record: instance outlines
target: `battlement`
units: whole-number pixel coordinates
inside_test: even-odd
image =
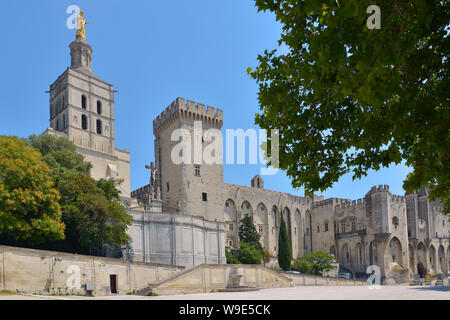
[[[335,206],[336,210],[341,210],[347,208],[357,207],[360,206],[364,206],[366,203],[364,198],[359,199],[355,200],[340,203]]]
[[[153,128],[155,134],[163,128],[176,120],[181,119],[189,120],[193,122],[196,121],[200,121],[213,127],[220,129],[223,124],[223,110],[192,101],[179,97],[169,105],[153,122]]]
[[[369,191],[367,194],[378,192],[389,192],[389,185],[379,185],[377,186],[373,186]]]
[[[391,203],[392,202],[398,203],[405,202],[405,197],[400,195],[392,195],[391,199]]]
[[[331,198],[320,201],[314,202],[312,207],[313,209],[317,208],[332,207],[337,203],[344,203],[349,201],[351,201],[347,199],[335,198]]]

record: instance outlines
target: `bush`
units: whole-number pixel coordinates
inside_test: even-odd
[[[261,264],[262,262],[262,253],[260,248],[254,245],[246,243],[247,242],[241,242],[240,245],[239,256],[239,260],[244,264]]]
[[[292,269],[299,272],[307,274],[322,275],[327,272],[335,268],[333,264],[335,262],[335,258],[333,255],[320,251],[313,253],[308,253],[300,259],[295,261],[292,265]]]
[[[299,272],[305,274],[311,274],[312,272],[312,268],[310,264],[306,260],[302,259],[297,259],[299,260],[295,260],[292,265],[291,270]]]
[[[228,249],[225,250],[226,259],[226,263],[229,264],[240,264],[240,262],[238,258]]]

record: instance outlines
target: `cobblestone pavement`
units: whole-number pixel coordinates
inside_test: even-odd
[[[304,286],[285,288],[266,289],[254,292],[220,293],[195,294],[162,296],[153,296],[149,297],[128,295],[122,296],[90,297],[70,296],[33,296],[29,295],[19,296],[0,296],[0,300],[10,299],[65,300],[379,300],[383,299],[390,300],[416,300],[420,299],[433,300],[450,300],[450,286],[430,286],[432,287],[418,286],[398,285],[396,286],[383,286],[379,289],[370,289],[364,286],[332,286],[328,287],[324,286]]]

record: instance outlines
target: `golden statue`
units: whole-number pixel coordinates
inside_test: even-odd
[[[84,18],[83,15],[84,14],[83,10],[81,10],[78,17],[77,18],[77,28],[76,39],[78,39],[86,41],[86,32],[85,28],[88,23]]]

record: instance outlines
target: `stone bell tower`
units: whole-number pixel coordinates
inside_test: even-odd
[[[82,23],[77,23],[84,29],[78,29],[76,39],[70,45],[71,64],[65,71],[50,87],[50,127],[45,133],[65,136],[75,144],[79,153],[84,154],[85,160],[92,163],[91,175],[94,179],[111,178],[124,180],[118,188],[124,201],[130,199],[130,152],[126,150],[115,149],[114,106],[114,90],[113,85],[106,82],[92,72],[92,58],[93,50],[87,42],[84,27],[86,22],[81,14]]]

